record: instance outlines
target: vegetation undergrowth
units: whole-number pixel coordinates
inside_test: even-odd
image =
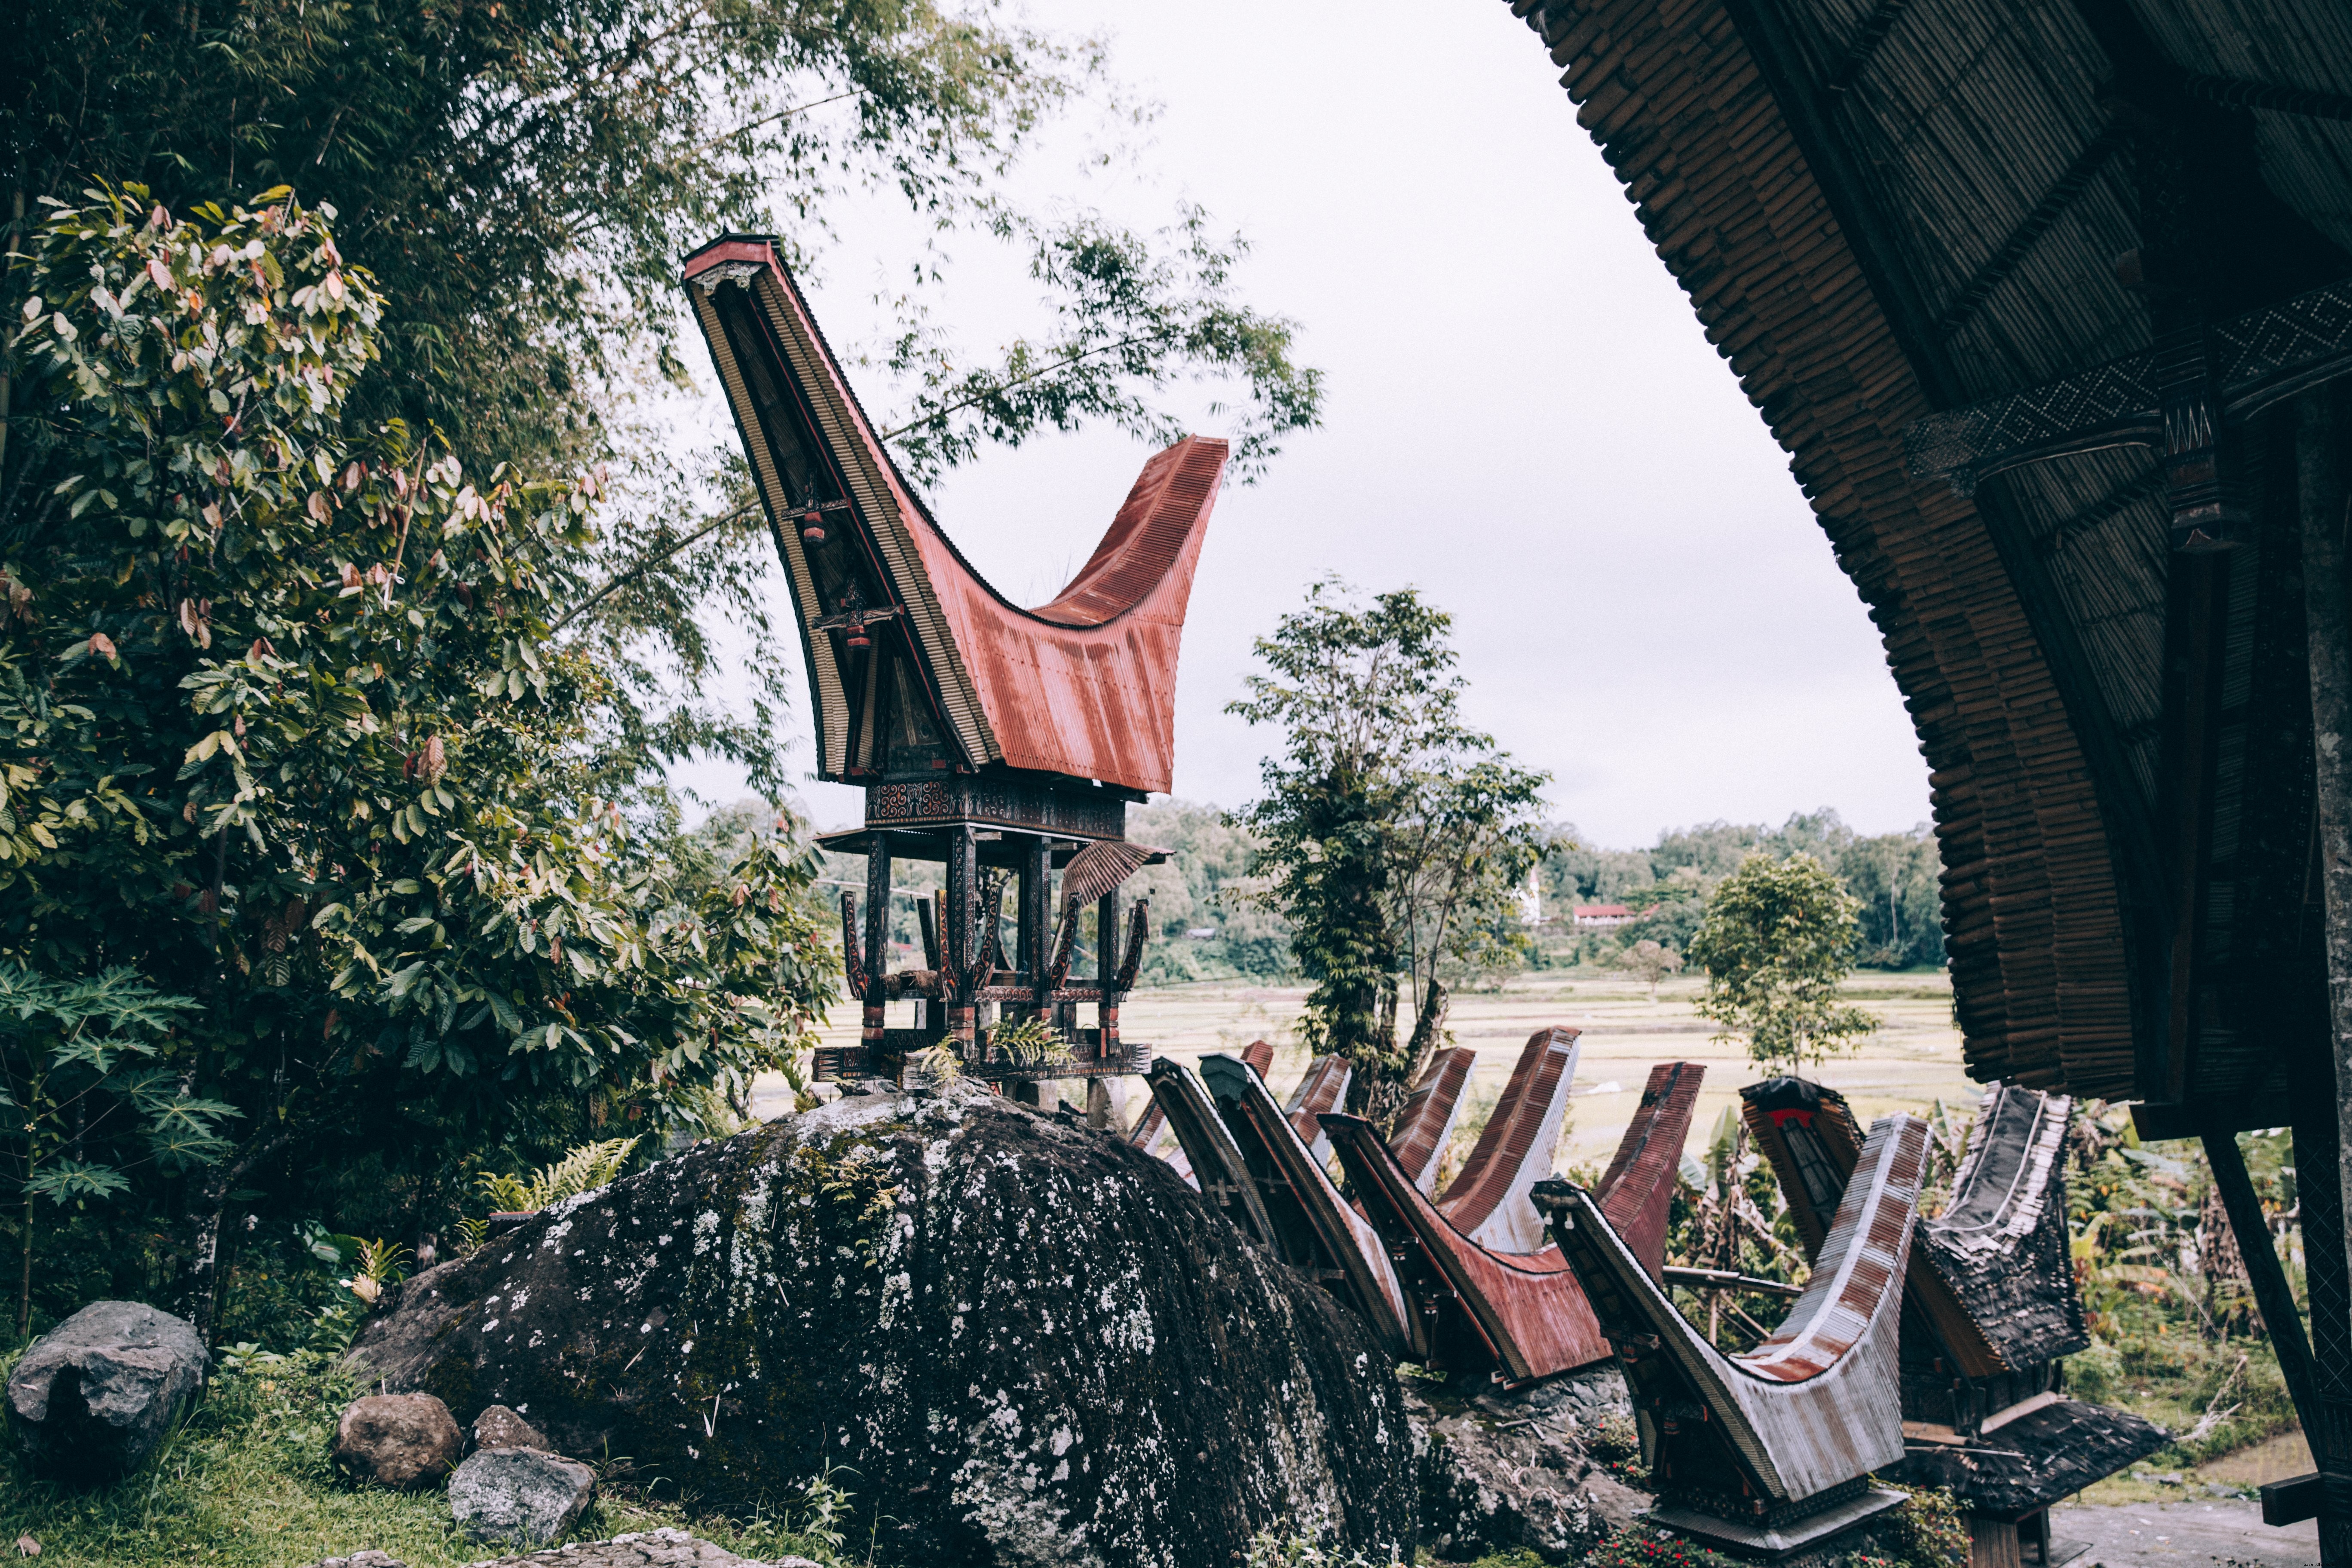
[[[328,1458],[336,1415],[365,1390],[332,1352],[309,1348],[283,1357],[248,1348],[225,1352],[205,1394],[184,1415],[154,1464],[116,1485],[80,1492],[33,1479],[20,1468],[13,1441],[0,1447],[0,1532],[38,1542],[40,1568],[126,1568],[194,1561],[217,1568],[288,1568],[373,1547],[414,1568],[455,1568],[501,1553],[457,1532],[441,1489],[407,1493],[350,1485],[336,1475]],[[598,1500],[565,1540],[591,1540],[667,1526],[681,1528],[753,1561],[796,1553],[829,1565],[864,1560],[864,1552],[829,1527],[840,1512],[839,1493],[824,1482],[746,1521],[698,1511],[692,1499],[650,1502],[623,1484],[602,1479],[625,1461],[608,1455],[590,1461],[601,1472]]]

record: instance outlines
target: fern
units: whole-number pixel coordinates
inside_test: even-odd
[[[1066,1044],[1057,1032],[1043,1019],[1033,1017],[999,1024],[989,1032],[988,1042],[992,1048],[1003,1050],[1012,1063],[1024,1067],[1042,1066],[1062,1051]]]
[[[480,1188],[498,1212],[530,1212],[608,1184],[621,1173],[640,1138],[635,1136],[579,1145],[570,1150],[563,1157],[528,1175],[486,1173],[478,1179]]]

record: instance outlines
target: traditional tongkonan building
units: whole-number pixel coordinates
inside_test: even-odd
[[[2352,407],[2352,5],[2323,0],[1517,0],[1664,261],[1770,428],[1876,624],[1930,767],[1950,966],[1969,1068],[1979,1079],[2138,1104],[2143,1137],[2202,1139],[2319,1472],[2265,1490],[2266,1519],[2318,1519],[2323,1563],[2352,1564],[2352,1269],[2347,1268],[2345,1136],[2352,1112],[2352,650],[2345,536]],[[2237,1132],[2292,1125],[2309,1283],[2309,1338],[2244,1171]]]
[[[862,921],[851,895],[842,900],[848,988],[865,1005],[861,1045],[816,1053],[820,1080],[903,1075],[915,1053],[946,1046],[969,1075],[1018,1085],[1144,1072],[1151,1051],[1120,1037],[1119,1001],[1133,984],[1149,930],[1145,905],[1136,901],[1122,930],[1120,884],[1160,854],[1125,838],[1126,807],[1171,785],[1177,659],[1193,572],[1227,459],[1225,442],[1190,437],[1150,458],[1090,559],[1059,595],[1034,609],[1013,605],[964,561],[898,468],[843,374],[772,239],[729,236],[690,256],[683,278],[735,416],[791,590],[810,689],[820,779],[865,786],[866,826],[822,839],[826,847],[867,858]],[[889,973],[887,932],[894,861],[943,862],[945,895],[918,904],[925,967]],[[1052,1038],[1011,1049],[986,1037],[998,1010],[1008,1019],[1043,1019]],[[1081,910],[1097,910],[1093,973],[1072,974]],[[913,1026],[887,1027],[887,1004],[914,1001]],[[1078,1026],[1079,1005],[1095,1006],[1096,1026]]]
[[[2091,1344],[2068,1240],[2063,1170],[2073,1107],[2067,1097],[2000,1085],[1988,1093],[1942,1214],[1918,1225],[1906,1268],[1899,1361],[1905,1458],[1884,1473],[1910,1485],[1948,1489],[1968,1510],[1975,1568],[2063,1568],[2089,1547],[2053,1540],[2050,1507],[2164,1447],[2170,1436],[2137,1415],[2064,1397],[2063,1359]],[[1809,1259],[1819,1258],[1864,1142],[1842,1095],[1802,1079],[1778,1078],[1742,1089],[1742,1116],[1756,1144],[1772,1163]]]

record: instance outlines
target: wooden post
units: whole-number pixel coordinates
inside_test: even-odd
[[[1970,1512],[1967,1519],[1970,1533],[1969,1568],[2022,1568],[2022,1563],[2018,1525]]]
[[[2352,625],[2348,625],[2343,531],[2346,511],[2331,397],[2316,391],[2303,397],[2298,412],[2297,479],[2316,768],[2316,806],[2329,1005],[2328,1067],[2332,1069],[2334,1157],[2325,1168],[2301,1163],[2305,1141],[2298,1125],[2298,1162],[2305,1177],[2305,1242],[2312,1287],[2314,1382],[2330,1418],[2307,1431],[2321,1472],[2341,1472],[2352,1460],[2340,1441],[2347,1399],[2352,1399],[2352,1325],[2342,1321],[2347,1268],[2344,1221],[2352,1179],[2343,1157],[2352,1147]],[[2319,1521],[2321,1559],[2327,1568],[2352,1568],[2352,1515],[2324,1506]],[[2311,1194],[2324,1180],[2328,1190],[2315,1215]]]
[[[1052,927],[1051,911],[1052,840],[1041,836],[1031,842],[1022,868],[1019,893],[1019,950],[1016,966],[1024,973],[1039,1008],[1045,1005],[1045,972],[1051,961]]]
[[[943,954],[951,984],[947,998],[948,1032],[958,1053],[969,1058],[975,1044],[976,1026],[973,973],[980,957],[977,900],[977,831],[968,823],[951,828],[946,867],[945,930],[942,933]]]
[[[869,833],[865,920],[867,989],[863,1001],[862,1039],[869,1070],[877,1070],[886,1038],[885,977],[888,968],[887,937],[893,860],[888,837],[881,832]]]
[[[2208,1129],[2201,1136],[2218,1190],[2247,1268],[2249,1279],[2291,1398],[2307,1433],[2323,1426],[2312,1373],[2311,1354],[2297,1309],[2233,1131]]]
[[[1098,1057],[1116,1051],[1119,1028],[1119,1004],[1114,988],[1118,968],[1120,897],[1116,890],[1104,894],[1097,905],[1097,973],[1098,994]]]

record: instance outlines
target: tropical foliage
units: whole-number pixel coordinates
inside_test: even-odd
[[[0,515],[7,639],[0,645],[1,959],[57,984],[129,971],[158,1015],[107,1029],[142,1069],[107,1069],[127,1114],[80,1128],[83,1164],[146,1172],[125,1198],[166,1222],[184,1306],[207,1317],[222,1213],[261,1170],[332,1169],[403,1193],[412,1215],[446,1205],[467,1153],[613,1116],[694,1128],[703,1090],[790,1060],[832,990],[803,893],[813,865],[790,836],[758,840],[719,877],[692,876],[664,847],[660,819],[624,809],[607,790],[643,799],[652,758],[618,759],[599,748],[611,680],[590,657],[551,640],[549,623],[581,585],[601,479],[533,478],[501,464],[476,476],[437,434],[353,417],[352,403],[377,373],[384,309],[370,279],[342,258],[327,218],[273,191],[262,205],[172,214],[135,185],[53,211],[29,246],[16,360],[30,409],[14,422]],[[135,1160],[158,1116],[177,1117],[182,1141],[143,1168]],[[157,1103],[154,1072],[171,1075],[178,1109]]]
[[[1760,854],[1750,857],[1715,889],[1689,946],[1689,959],[1707,971],[1707,989],[1696,1009],[1744,1040],[1753,1060],[1793,1071],[1850,1046],[1879,1026],[1876,1014],[1837,1000],[1837,991],[1851,967],[1858,932],[1859,905],[1811,856],[1798,853],[1780,861]]]
[[[1463,721],[1450,616],[1405,588],[1359,602],[1344,584],[1326,579],[1255,648],[1264,667],[1227,710],[1280,731],[1285,752],[1261,763],[1262,796],[1234,817],[1256,838],[1253,870],[1266,880],[1251,897],[1289,921],[1297,964],[1313,983],[1300,1035],[1314,1050],[1345,1055],[1357,1065],[1349,1101],[1383,1121],[1398,1107],[1416,1066],[1440,1045],[1449,984],[1525,951],[1515,902],[1518,886],[1539,852],[1540,794],[1548,776],[1518,768],[1493,740]],[[1397,1039],[1400,998],[1411,1011],[1411,1037]]]
[[[1583,937],[1578,946],[1588,961],[1606,962],[1611,948],[1651,939],[1677,952],[1685,952],[1709,892],[1752,852],[1780,858],[1807,852],[1832,870],[1860,904],[1860,966],[1895,969],[1942,964],[1944,957],[1939,889],[1940,862],[1934,837],[1925,825],[1905,833],[1862,835],[1846,825],[1834,808],[1794,814],[1779,828],[1719,821],[1664,831],[1649,849],[1618,850],[1589,846],[1571,825],[1554,826],[1541,868],[1547,906],[1624,902],[1637,911],[1635,921],[1603,938]]]

